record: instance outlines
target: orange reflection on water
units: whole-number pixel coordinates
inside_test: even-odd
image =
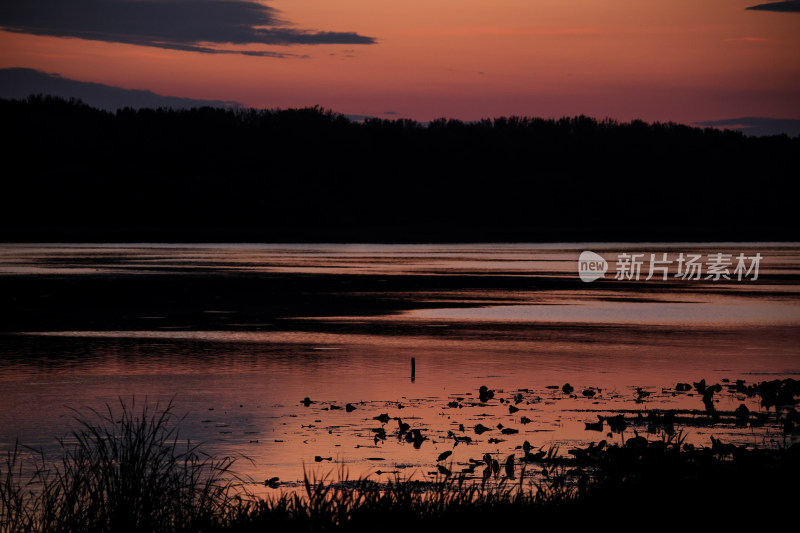
[[[636,431],[660,439],[663,429],[635,419],[653,409],[704,410],[699,394],[675,392],[677,382],[759,381],[800,375],[796,272],[800,264],[797,246],[735,245],[760,251],[767,259],[757,282],[640,284],[633,286],[607,279],[590,285],[577,282],[559,290],[534,289],[548,280],[577,278],[576,262],[583,245],[441,246],[435,247],[210,245],[181,247],[141,246],[6,247],[0,257],[1,268],[33,277],[49,269],[81,278],[92,268],[127,274],[162,272],[179,280],[185,266],[228,275],[238,271],[285,274],[315,267],[333,276],[360,273],[381,277],[421,271],[425,277],[478,272],[481,276],[520,276],[531,283],[524,291],[476,288],[399,293],[377,291],[364,297],[398,299],[417,304],[409,310],[380,314],[297,319],[279,317],[266,324],[243,324],[235,308],[205,309],[219,326],[215,329],[174,329],[163,316],[142,317],[148,329],[21,332],[0,338],[0,448],[8,449],[16,439],[52,450],[55,437],[66,433],[73,425],[71,407],[97,407],[133,396],[164,402],[174,400],[178,413],[189,413],[180,428],[185,438],[204,442],[209,452],[248,456],[237,466],[256,481],[278,476],[289,488],[303,477],[303,464],[327,471],[333,468],[327,457],[348,467],[352,476],[429,476],[441,451],[450,450],[455,472],[487,453],[504,459],[526,440],[538,447],[558,446],[561,452],[603,438],[615,443]],[[796,435],[784,435],[774,423],[751,429],[728,418],[718,425],[683,425],[689,442],[708,444],[710,434],[723,440],[754,445],[795,442]],[[743,403],[754,412],[765,412],[757,400],[727,389],[717,395],[716,409],[728,413]],[[587,430],[585,424],[622,411],[632,424],[623,434]],[[426,436],[418,449],[400,433],[397,417]],[[477,400],[480,385],[495,390],[495,398],[484,403]],[[416,359],[416,380],[410,380],[410,358]],[[603,254],[620,247],[591,245]],[[492,429],[479,435],[473,428],[479,423]],[[566,382],[574,387],[572,395],[561,391]],[[498,423],[519,433],[503,434]],[[449,433],[473,441],[457,443]],[[387,413],[386,423],[374,418]]]

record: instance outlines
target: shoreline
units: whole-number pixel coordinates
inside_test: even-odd
[[[682,430],[651,439],[636,432],[626,438],[622,414],[600,419],[621,435],[618,443],[604,439],[559,454],[556,447],[532,447],[527,440],[508,455],[502,452],[477,453],[459,473],[449,451],[430,461],[434,469],[420,480],[395,472],[369,474],[350,478],[344,462],[325,473],[318,468],[306,469],[299,485],[287,485],[275,476],[262,481],[267,491],[262,497],[253,487],[261,483],[239,475],[232,457],[208,456],[188,444],[186,453],[169,442],[178,436],[172,403],[161,408],[121,402],[91,416],[77,415],[76,452],[62,443],[64,458],[40,456],[32,474],[25,470],[26,457],[16,446],[1,465],[0,499],[8,505],[0,517],[2,531],[49,531],[48,521],[69,525],[71,531],[102,531],[119,529],[118,500],[127,502],[125,520],[167,520],[165,531],[248,531],[289,528],[295,531],[374,531],[379,518],[381,531],[408,531],[409,527],[475,529],[519,526],[519,520],[536,520],[539,525],[591,526],[598,517],[647,521],[666,513],[716,525],[736,522],[743,508],[762,513],[794,504],[800,461],[800,443],[759,446],[737,445],[711,437],[711,445],[688,444]],[[740,391],[758,393],[768,406],[776,398],[795,406],[800,381],[778,380],[751,388],[738,381],[733,387]],[[151,469],[159,475],[128,479],[129,463],[144,472]],[[480,388],[481,403],[503,402],[490,389]],[[758,422],[759,416],[737,410],[734,416],[741,422]],[[198,492],[196,500],[178,496],[184,505],[175,506],[176,491]],[[27,475],[45,488],[40,492],[24,489]],[[793,408],[788,408],[793,415],[791,433],[800,428],[800,417]],[[667,413],[662,413],[654,423],[671,423]],[[78,475],[77,460],[90,474]],[[698,392],[706,388],[705,381],[693,385]],[[765,521],[781,519],[775,514],[761,517]],[[180,464],[185,462],[191,467],[181,475]],[[54,485],[65,487],[65,492],[50,490]],[[317,464],[326,464],[327,458],[317,457]],[[180,476],[191,475],[184,486]],[[53,459],[63,466],[47,466]],[[561,393],[571,393],[566,383]],[[140,441],[140,430],[149,437]],[[776,413],[788,407],[776,405]]]

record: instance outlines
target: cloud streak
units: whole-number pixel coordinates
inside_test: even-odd
[[[203,100],[161,95],[149,91],[128,89],[96,83],[79,81],[61,77],[57,74],[51,74],[27,68],[0,69],[0,98],[13,99],[24,99],[31,95],[41,94],[61,97],[66,99],[78,98],[90,106],[114,112],[118,109],[129,107],[137,109],[167,107],[175,109],[184,109],[206,106],[224,108],[235,108],[244,107],[240,102],[215,100]]]
[[[786,1],[772,2],[748,7],[745,9],[750,10],[768,11],[777,12],[800,12],[800,0],[788,0]]]
[[[11,32],[61,37],[68,37],[205,53],[237,53],[247,55],[282,57],[293,55],[269,51],[237,50],[230,46],[265,45],[374,44],[376,39],[351,32],[315,31],[293,28],[287,21],[280,19],[278,10],[256,1],[248,0],[24,0],[0,3],[0,28]]]

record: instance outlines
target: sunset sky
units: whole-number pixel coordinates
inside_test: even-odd
[[[255,107],[297,107],[319,105],[342,113],[424,120],[445,116],[469,120],[504,115],[560,116],[582,114],[603,118],[693,122],[749,116],[800,119],[800,1],[774,2],[758,7],[759,0],[675,0],[668,2],[631,0],[496,0],[487,3],[468,0],[280,0],[260,2],[233,0],[20,0],[2,2],[0,18],[0,68],[26,67],[78,80],[191,98],[236,101]]]

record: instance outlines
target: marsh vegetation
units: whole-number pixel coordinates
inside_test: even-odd
[[[247,481],[236,475],[234,459],[205,456],[200,446],[181,440],[174,405],[157,406],[133,402],[75,417],[75,430],[61,441],[61,457],[46,457],[20,445],[8,453],[0,471],[0,528],[1,532],[224,531],[402,531],[446,528],[460,530],[505,529],[519,524],[588,526],[599,520],[657,520],[666,516],[687,517],[695,513],[719,524],[731,521],[743,510],[757,512],[770,521],[768,510],[787,511],[797,495],[797,475],[800,471],[800,446],[775,446],[769,449],[755,449],[713,441],[710,447],[685,445],[681,432],[654,441],[636,435],[619,444],[595,443],[564,456],[552,448],[545,453],[501,470],[491,456],[485,459],[483,480],[475,481],[447,472],[428,482],[397,478],[382,483],[366,477],[350,479],[344,466],[324,476],[308,470],[302,491],[278,491],[266,498],[253,496]]]

